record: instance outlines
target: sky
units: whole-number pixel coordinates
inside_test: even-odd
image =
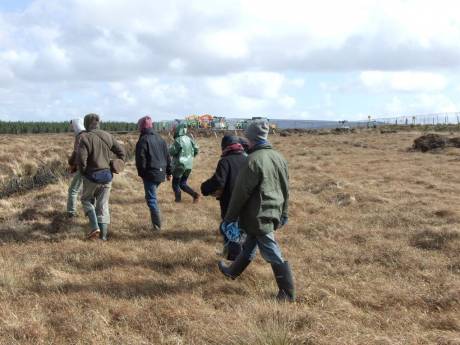
[[[98,113],[106,120],[134,121],[141,116],[150,115],[155,121],[181,118],[190,114],[210,114],[229,117],[265,116],[272,118],[330,120],[354,120],[405,115],[460,111],[460,2],[447,0],[388,0],[384,2],[375,0],[285,0],[281,1],[261,0],[168,0],[0,0],[0,120],[59,121],[82,116],[90,112]]]

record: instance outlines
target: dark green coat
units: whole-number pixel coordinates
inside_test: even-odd
[[[242,167],[238,176],[227,213],[224,220],[230,222],[236,221],[239,217],[239,226],[248,234],[258,236],[268,234],[279,228],[281,216],[287,216],[288,208],[289,189],[288,182],[288,168],[287,163],[281,154],[274,150],[267,144],[258,148],[249,155],[247,163]]]

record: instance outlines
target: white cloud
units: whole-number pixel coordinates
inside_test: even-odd
[[[411,72],[413,71],[395,72],[369,71],[365,71],[360,73],[360,80],[365,87],[375,91],[391,91],[414,92],[419,92],[423,91],[430,92],[435,92],[444,90],[447,85],[447,80],[443,75],[435,73],[425,72]]]
[[[286,0],[222,0],[217,3],[209,0],[186,1],[130,0],[32,0],[26,10],[15,13],[0,13],[0,89],[7,89],[8,93],[0,93],[0,101],[10,116],[31,116],[38,107],[38,115],[52,118],[57,114],[83,110],[91,106],[114,117],[129,116],[130,112],[153,111],[165,116],[199,111],[229,112],[243,116],[246,111],[298,114],[308,112],[319,116],[343,113],[338,103],[322,102],[321,88],[334,96],[345,91],[351,97],[366,86],[379,103],[378,92],[384,92],[399,98],[399,93],[438,94],[449,91],[450,84],[459,84],[455,73],[460,67],[460,2],[449,0],[389,0],[384,3],[377,0],[324,1]],[[339,75],[346,81],[351,74],[353,81],[344,86],[336,86]],[[326,76],[322,87],[311,81],[320,75]],[[332,73],[336,76],[335,81],[326,80]],[[453,71],[447,80],[445,70]],[[425,100],[424,107],[435,107]],[[442,108],[454,109],[446,103]]]

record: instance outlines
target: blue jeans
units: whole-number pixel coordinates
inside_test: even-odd
[[[255,258],[256,254],[257,246],[259,249],[261,254],[265,261],[271,264],[283,264],[284,262],[281,251],[276,241],[274,236],[274,232],[268,233],[270,234],[259,236],[247,235],[246,239],[243,245],[243,249],[240,255],[251,261]]]
[[[160,184],[155,182],[147,180],[148,179],[143,179],[145,194],[145,196],[146,202],[150,210],[153,211],[159,212],[158,202],[157,199],[156,190]]]
[[[189,176],[191,172],[191,170],[185,170],[185,172],[180,176],[173,176],[172,183],[172,188],[176,196],[180,196],[181,190],[182,190],[193,197],[194,197],[196,196],[196,192],[187,184]]]

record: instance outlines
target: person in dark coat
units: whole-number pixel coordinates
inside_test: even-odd
[[[227,211],[238,174],[241,168],[246,161],[248,157],[244,154],[244,150],[237,137],[228,135],[223,137],[221,143],[222,155],[217,165],[216,170],[213,176],[201,184],[201,191],[204,196],[214,195],[219,201],[222,221]],[[233,260],[238,256],[241,251],[241,247],[240,243],[231,241],[223,233],[224,240],[224,253],[227,252],[227,260]]]
[[[153,125],[152,120],[148,115],[138,120],[138,128],[141,134],[136,145],[136,167],[139,175],[143,180],[146,201],[150,211],[151,218],[153,229],[157,231],[161,230],[161,222],[159,205],[158,204],[156,191],[160,184],[166,179],[171,180],[171,160],[166,142],[153,129]]]

